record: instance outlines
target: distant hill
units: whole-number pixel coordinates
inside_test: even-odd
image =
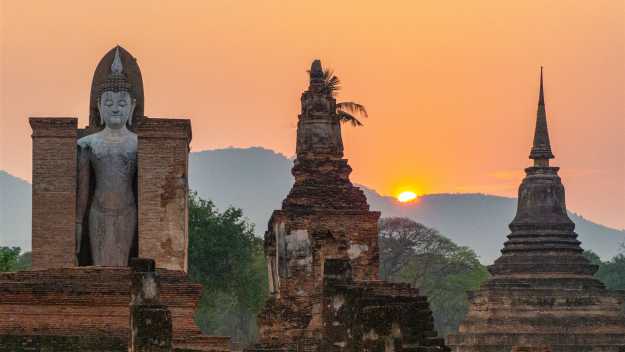
[[[204,198],[213,200],[221,210],[231,205],[242,208],[246,217],[256,225],[256,233],[262,235],[266,229],[268,220],[273,209],[279,209],[293,182],[291,172],[292,160],[274,151],[256,147],[244,149],[232,148],[190,153],[190,187]],[[392,197],[382,196],[373,190],[361,186],[365,192],[372,210],[380,210],[383,216],[406,216],[436,229],[458,243],[473,248],[485,263],[490,263],[497,257],[508,234],[508,224],[514,216],[516,208],[516,199],[482,194],[435,194],[423,196],[416,202],[410,205],[400,204]],[[617,253],[619,245],[625,241],[625,232],[609,228],[589,221],[575,214],[570,214],[584,248],[594,250],[604,259],[610,258]],[[5,220],[22,219],[27,223],[27,228],[11,230],[22,237],[11,237],[8,243],[22,243],[24,237],[30,237],[30,189],[20,191],[27,201],[19,206],[28,208],[7,213],[4,207],[5,178],[0,177],[0,187],[3,191],[3,214],[0,226],[4,238]],[[18,199],[15,194],[7,199]],[[11,205],[18,203],[11,200]]]
[[[0,171],[0,246],[18,246],[24,249],[30,250],[31,218],[31,187],[30,183],[15,177],[3,171]]]
[[[515,216],[517,204],[516,198],[511,198],[480,194],[434,194],[422,196],[418,201],[412,204],[399,204],[394,198],[382,196],[372,190],[363,188],[372,208],[381,211],[383,216],[404,216],[431,227],[435,228],[457,243],[474,249],[484,264],[489,264],[497,258],[509,232],[508,225]],[[590,249],[599,254],[605,261],[619,252],[619,247],[625,240],[625,231],[616,230],[587,220],[576,214],[569,212],[569,216],[576,225],[576,231],[584,249]]]
[[[232,148],[192,153],[190,160],[190,186],[205,198],[211,199],[221,208],[231,205],[242,208],[246,217],[256,224],[256,233],[261,234],[266,230],[267,222],[273,210],[280,208],[281,202],[294,182],[291,173],[292,161],[283,155],[263,148],[253,148],[243,149]],[[406,216],[438,230],[459,244],[468,246],[476,250],[484,263],[490,263],[497,258],[509,232],[508,227],[516,212],[516,199],[482,194],[435,194],[423,196],[416,202],[408,205],[399,203],[392,197],[382,196],[375,191],[360,185],[364,190],[372,210],[380,210],[383,216]],[[592,249],[606,260],[617,254],[620,244],[625,242],[625,232],[606,227],[587,220],[576,214],[568,213],[576,225],[576,230],[585,249]]]
[[[263,148],[256,147],[244,149],[233,148],[190,153],[189,183],[191,189],[196,191],[203,198],[212,200],[221,210],[231,205],[242,208],[245,216],[255,224],[257,234],[263,234],[270,216],[274,209],[280,209],[282,201],[292,186],[293,180],[291,173],[292,161],[283,155]]]

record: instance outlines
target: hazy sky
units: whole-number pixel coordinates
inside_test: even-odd
[[[146,115],[154,117],[187,117],[193,121],[193,151],[234,146],[263,146],[292,156],[300,94],[307,86],[306,70],[315,57],[334,69],[344,84],[339,99],[362,102],[370,113],[364,128],[344,128],[345,154],[354,170],[352,180],[392,195],[405,188],[421,193],[476,192],[514,196],[524,173],[531,144],[537,100],[539,66],[544,64],[547,111],[553,151],[567,190],[568,207],[594,221],[625,229],[625,1],[503,1],[499,0],[417,1],[111,1],[45,1],[1,0],[0,168],[29,181],[31,172],[31,143],[28,116],[79,116],[81,125],[86,125],[91,78],[98,60],[118,42],[136,56],[144,76]]]

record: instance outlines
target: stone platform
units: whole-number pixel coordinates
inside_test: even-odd
[[[129,339],[131,269],[126,267],[76,267],[68,268],[36,270],[10,273],[0,273],[0,351],[98,351],[127,351]],[[229,351],[230,338],[225,337],[209,337],[203,335],[192,319],[201,294],[202,286],[190,282],[185,272],[157,268],[160,280],[160,300],[171,312],[173,327],[173,342],[175,351]]]
[[[285,322],[296,323],[303,316],[296,310],[301,309],[300,302],[295,298],[276,300],[271,298],[259,316],[264,335],[276,336],[246,350],[247,352],[278,351],[387,351],[405,352],[450,351],[444,344],[444,339],[438,337],[434,328],[433,319],[426,297],[419,295],[419,291],[406,284],[392,283],[379,280],[353,280],[351,276],[351,267],[348,260],[336,259],[326,259],[325,270],[321,295],[311,298],[315,308],[311,307],[312,314],[307,317],[304,328],[294,330],[294,325],[285,327]],[[285,338],[285,329],[293,334]]]
[[[544,345],[549,346],[551,352],[623,352],[625,321],[623,314],[624,292],[609,291],[599,288],[574,289],[536,288],[490,288],[486,287],[472,293],[469,298],[471,303],[469,311],[457,335],[450,335],[448,342],[455,352],[510,352],[514,346],[531,346]]]

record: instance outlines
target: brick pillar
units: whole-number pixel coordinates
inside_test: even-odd
[[[155,269],[155,264],[153,259],[132,258],[130,264],[133,271],[132,275],[130,311],[130,344],[129,352],[169,352],[173,351],[172,344],[172,320],[171,313],[167,306],[160,304],[160,284],[158,275]]]
[[[76,145],[77,133],[77,118],[29,118],[32,129],[32,163],[32,269],[39,269],[65,267],[76,266],[75,243],[76,187],[77,149]]]
[[[136,130],[139,138],[138,153],[138,237],[139,257],[154,258],[158,266],[162,268],[187,271],[188,241],[188,211],[187,207],[188,191],[188,158],[191,129],[190,121],[183,119],[160,119],[150,118],[142,121]]]

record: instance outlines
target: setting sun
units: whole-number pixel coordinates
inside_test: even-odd
[[[397,197],[398,201],[402,202],[403,203],[412,201],[416,199],[417,198],[417,194],[413,192],[409,191],[407,191],[400,193]]]

